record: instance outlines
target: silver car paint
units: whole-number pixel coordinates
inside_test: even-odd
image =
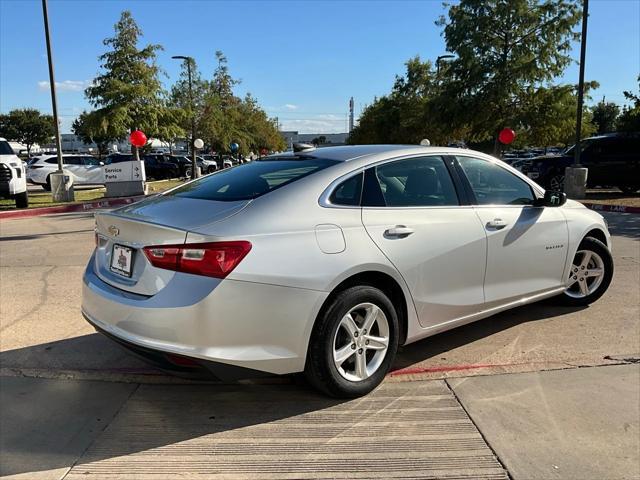
[[[499,163],[494,158],[472,151],[432,147],[371,146],[367,147],[336,147],[320,150],[327,157],[348,160],[238,206],[205,201],[197,207],[192,199],[162,196],[107,214],[96,214],[97,230],[105,239],[104,252],[99,249],[87,268],[84,281],[83,312],[103,329],[134,344],[275,373],[302,371],[312,327],[324,300],[338,284],[357,273],[375,271],[387,274],[400,285],[407,305],[407,343],[512,307],[559,293],[564,289],[564,273],[581,238],[593,227],[606,232],[602,217],[570,202],[564,207],[548,208],[489,206],[432,207],[401,209],[378,209],[331,206],[327,201],[332,185],[376,163],[426,154],[471,155]],[[110,247],[114,241],[137,247],[152,244],[188,243],[237,239],[250,240],[253,250],[224,281],[155,269],[139,251],[131,282],[107,271]],[[520,247],[502,258],[500,251],[512,229],[506,228],[500,236],[486,240],[484,220],[498,212],[512,222],[512,215],[542,210],[543,227],[532,221],[513,243]],[[380,237],[385,228],[403,223],[431,232],[427,250],[412,240],[416,235],[395,241],[400,245],[395,255]],[[518,281],[510,282],[508,264],[521,255],[519,272],[529,270],[535,274],[529,278],[518,273]],[[490,298],[485,298],[483,283],[487,249],[496,263],[488,265]],[[521,173],[501,162],[501,166],[531,185],[539,196],[544,191]],[[106,229],[114,223],[122,232],[118,238],[110,238]],[[544,250],[547,244],[563,244],[563,248]],[[454,221],[464,221],[464,228]]]

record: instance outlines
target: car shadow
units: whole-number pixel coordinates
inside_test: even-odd
[[[304,438],[306,425],[296,421],[289,425],[289,419],[308,414],[315,415],[328,409],[340,408],[345,401],[326,397],[313,391],[299,376],[273,377],[270,385],[255,383],[216,384],[184,380],[177,381],[146,365],[100,334],[94,334],[1,352],[0,365],[9,369],[27,365],[48,365],[63,372],[70,370],[98,371],[127,375],[144,375],[151,381],[138,387],[128,384],[135,394],[123,397],[121,406],[116,405],[111,416],[116,418],[102,433],[110,419],[100,418],[87,407],[78,409],[74,404],[100,385],[104,388],[121,388],[125,384],[113,382],[77,381],[71,389],[60,391],[59,380],[33,380],[36,392],[22,393],[19,398],[3,392],[2,416],[10,416],[21,426],[4,435],[2,446],[4,458],[29,458],[29,462],[8,462],[1,468],[4,475],[57,469],[69,466],[69,442],[32,442],[43,415],[49,415],[49,405],[58,404],[58,421],[69,420],[96,429],[93,436],[103,435],[80,459],[84,464],[159,448],[213,434],[221,434],[235,438],[244,427],[258,427],[256,435],[284,435]],[[523,323],[546,319],[579,310],[543,302],[518,308],[423,340],[402,348],[392,368],[398,370],[442,355],[451,350]],[[352,405],[343,408],[362,407],[378,401],[375,393],[363,399],[349,401]],[[137,430],[146,431],[150,421],[158,424],[153,435],[139,435]],[[283,420],[288,425],[273,433],[269,425]],[[118,438],[110,434],[112,428],[127,432],[128,438]],[[46,405],[29,405],[30,399],[47,398]],[[20,402],[22,415],[12,412],[14,402]],[[336,430],[335,438],[343,432]],[[388,402],[395,401],[387,395]]]

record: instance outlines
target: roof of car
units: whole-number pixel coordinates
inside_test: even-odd
[[[347,161],[369,155],[382,154],[392,152],[402,155],[403,152],[410,153],[422,152],[427,153],[432,153],[434,152],[456,154],[467,150],[458,148],[412,145],[390,145],[360,145],[346,146],[322,147],[295,153],[290,151],[278,154],[274,154],[263,158],[276,157],[320,158],[337,161]]]

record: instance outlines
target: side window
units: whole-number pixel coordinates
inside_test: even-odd
[[[387,163],[369,170],[365,182],[364,205],[373,206],[404,207],[437,206],[446,206],[459,205],[458,198],[451,178],[443,159],[438,156],[431,156],[396,161]]]
[[[57,165],[58,162],[56,157],[52,157],[52,158],[47,159],[46,158],[45,163],[49,164],[53,164]],[[64,158],[63,161],[64,163]]]
[[[93,157],[87,156],[88,157],[83,157],[85,167],[86,166],[99,166],[100,164],[99,160]]]
[[[362,186],[362,180],[363,174],[361,173],[344,181],[334,189],[329,199],[331,203],[337,205],[358,206],[360,205]]]
[[[457,157],[458,161],[470,183],[478,204],[483,205],[528,205],[533,204],[535,197],[529,184],[498,165],[486,160],[469,157]]]
[[[63,159],[63,164],[68,165],[81,165],[82,163],[82,158],[78,157],[64,156]]]

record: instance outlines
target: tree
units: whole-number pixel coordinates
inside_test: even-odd
[[[98,111],[87,112],[83,111],[78,118],[75,119],[72,125],[72,132],[76,135],[86,144],[96,143],[99,157],[108,154],[109,145],[112,141],[117,140],[117,136],[109,131],[103,122],[104,118]]]
[[[156,52],[163,48],[159,45],[150,44],[139,50],[138,43],[142,33],[129,11],[123,11],[119,21],[114,25],[115,35],[102,41],[110,49],[99,57],[102,73],[95,78],[91,86],[85,90],[85,94],[90,103],[97,109],[95,113],[99,118],[99,123],[109,136],[120,139],[125,138],[130,130],[139,129],[148,132],[158,132],[159,119],[163,109],[161,84],[159,78],[160,70],[156,63]]]
[[[38,110],[26,108],[13,110],[6,115],[0,116],[0,135],[11,141],[15,141],[24,144],[27,150],[28,157],[34,144],[42,144],[51,141],[55,134],[55,126],[53,116],[40,113]]]
[[[631,102],[631,105],[624,107],[622,113],[618,119],[617,126],[620,131],[633,132],[640,132],[640,76],[638,76],[639,92],[637,95],[630,91],[625,91],[623,92],[626,99]]]
[[[600,134],[612,132],[616,130],[616,122],[620,112],[620,107],[616,104],[612,102],[604,102],[604,99],[594,107],[592,112],[593,118],[593,122],[596,127],[596,133]]]
[[[582,15],[577,2],[565,0],[462,0],[458,4],[449,6],[447,19],[443,15],[437,24],[443,27],[447,49],[457,57],[448,63],[444,92],[445,98],[460,106],[455,123],[468,125],[471,140],[479,141],[494,138],[497,147],[497,134],[502,128],[519,124],[526,107],[522,100],[528,98],[527,91],[545,86],[562,73],[571,61],[570,54],[571,43],[579,37],[573,30]]]
[[[216,51],[217,66],[210,81],[202,81],[202,105],[198,99],[196,115],[198,121],[197,128],[208,146],[219,152],[228,152],[231,143],[236,142],[240,145],[240,153],[247,155],[250,151],[258,151],[264,148],[271,150],[280,150],[285,148],[284,140],[278,131],[275,123],[258,104],[257,100],[248,93],[243,99],[236,96],[233,92],[233,87],[241,82],[233,78],[229,71],[226,58],[222,52]]]

